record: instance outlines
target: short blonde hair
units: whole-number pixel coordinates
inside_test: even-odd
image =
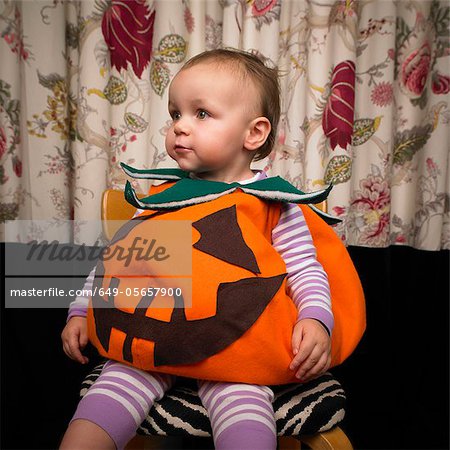
[[[238,50],[226,49],[216,49],[201,53],[193,57],[184,64],[181,71],[202,63],[213,62],[220,64],[229,64],[241,74],[244,79],[250,78],[255,85],[259,93],[261,111],[262,115],[268,119],[271,125],[271,130],[264,144],[255,153],[254,160],[258,161],[269,155],[274,147],[277,128],[280,116],[280,90],[278,80],[278,72],[276,68],[268,68],[261,59],[254,54]]]

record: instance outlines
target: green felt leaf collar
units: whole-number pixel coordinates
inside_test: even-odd
[[[214,200],[220,197],[231,193],[239,189],[246,193],[265,200],[299,204],[312,204],[319,203],[325,200],[332,188],[332,184],[324,189],[309,193],[304,193],[279,176],[267,178],[246,184],[217,182],[207,180],[191,179],[188,173],[178,169],[136,169],[122,163],[122,167],[126,174],[134,178],[177,181],[173,186],[159,193],[139,199],[128,180],[125,189],[125,197],[128,202],[137,208],[145,210],[170,210],[198,204]],[[327,223],[332,224],[340,222],[340,220],[313,207],[314,211],[322,217]]]

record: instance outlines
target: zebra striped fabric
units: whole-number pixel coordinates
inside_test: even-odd
[[[315,433],[329,430],[343,420],[345,413],[345,394],[340,384],[329,372],[320,377],[304,384],[296,384],[271,387],[275,391],[274,407],[278,436],[295,436]],[[211,436],[211,428],[206,411],[198,397],[195,380],[181,379],[159,402],[155,403],[149,414],[138,430],[139,434],[148,435],[171,436],[188,436],[207,437]],[[86,377],[82,384],[80,395],[84,396],[101,372],[103,365],[99,365]]]

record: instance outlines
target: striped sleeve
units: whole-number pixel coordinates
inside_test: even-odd
[[[331,335],[334,323],[331,307],[330,292],[327,274],[316,257],[316,250],[310,232],[300,208],[294,204],[286,204],[283,208],[279,221],[272,233],[273,246],[284,260],[287,270],[287,286],[288,294],[293,300],[298,310],[298,320],[312,318],[321,322]]]
[[[67,321],[76,316],[87,317],[87,310],[90,297],[89,293],[92,291],[94,276],[95,278],[95,266],[89,274],[85,281],[82,291],[81,295],[77,296],[74,301],[70,303],[69,308],[68,314]]]

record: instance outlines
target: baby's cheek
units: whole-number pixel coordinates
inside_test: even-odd
[[[167,151],[169,151],[170,148],[173,147],[174,139],[174,133],[172,127],[168,129],[165,138],[165,146]]]

